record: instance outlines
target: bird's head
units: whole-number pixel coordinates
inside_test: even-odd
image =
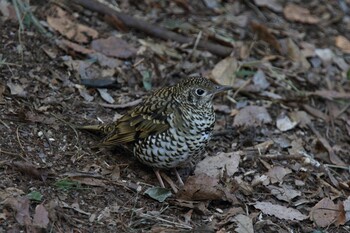
[[[199,107],[210,104],[215,94],[231,89],[233,87],[220,85],[213,82],[203,77],[191,77],[185,79],[176,85],[176,89],[178,90],[178,97],[177,99],[183,103],[194,106]]]

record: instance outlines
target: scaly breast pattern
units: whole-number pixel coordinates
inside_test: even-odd
[[[175,115],[173,114],[169,115],[170,128],[166,131],[162,133],[154,135],[151,135],[147,138],[136,142],[134,148],[134,154],[141,162],[152,167],[163,168],[172,168],[176,167],[180,164],[186,162],[190,157],[199,153],[202,151],[210,139],[215,121],[215,115],[211,106],[205,110],[207,111],[199,110],[193,110],[183,111],[181,116],[182,118],[180,125],[175,124]]]

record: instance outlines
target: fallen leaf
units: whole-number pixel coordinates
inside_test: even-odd
[[[263,40],[264,41],[271,45],[276,51],[281,52],[281,47],[277,39],[276,38],[265,25],[258,23],[254,21],[251,21],[250,25],[253,31],[257,33],[259,39]]]
[[[23,86],[18,84],[15,84],[11,82],[9,82],[8,81],[7,86],[10,90],[11,95],[15,95],[23,97],[26,97],[27,95],[27,91],[25,91]]]
[[[255,202],[257,203],[253,206],[258,209],[259,209],[265,214],[274,216],[278,218],[279,219],[293,220],[297,220],[301,221],[307,219],[308,217],[297,210],[293,208],[288,208],[284,206],[273,204],[269,202]]]
[[[309,10],[299,6],[292,3],[288,3],[285,7],[283,11],[284,15],[288,20],[298,22],[312,24],[316,24],[320,21],[318,17],[311,15],[310,11]]]
[[[346,53],[350,53],[350,41],[345,37],[340,35],[335,38],[335,45],[342,50],[342,52]]]
[[[235,232],[238,233],[254,233],[253,221],[252,220],[250,217],[243,214],[238,214],[232,219],[236,222],[237,226],[235,229]]]
[[[94,53],[94,50],[89,49],[84,47],[84,46],[78,44],[65,39],[61,39],[59,40],[55,40],[57,46],[63,50],[68,51],[71,49],[76,52],[83,54],[89,54]]]
[[[237,69],[238,65],[238,64],[237,60],[233,57],[228,57],[218,62],[220,63],[217,63],[211,73],[214,80],[218,83],[222,85],[232,85],[234,81],[234,75]]]
[[[344,199],[343,206],[345,213],[345,222],[346,222],[350,221],[350,197],[348,197],[345,201]]]
[[[15,217],[17,222],[21,225],[29,226],[31,224],[31,220],[29,212],[29,206],[30,202],[28,198],[24,196],[25,197],[20,197],[16,198],[12,197],[7,198],[4,202],[4,205],[7,205],[11,207],[16,213]]]
[[[109,94],[107,89],[105,88],[99,88],[97,89],[99,93],[102,98],[102,99],[111,104],[113,104],[115,101],[111,95]]]
[[[289,168],[285,168],[281,166],[275,166],[270,169],[269,170],[266,175],[270,178],[270,182],[273,183],[282,183],[283,181],[283,179],[286,175],[291,173],[292,172]]]
[[[76,20],[72,17],[65,11],[58,7],[54,7],[53,11],[57,14],[54,16],[47,16],[47,21],[50,26],[68,39],[76,41],[76,42],[85,43],[89,42],[90,37],[91,38],[96,38],[98,37],[98,33],[96,30],[84,25],[77,23],[72,20]]]
[[[8,2],[9,1],[4,0],[0,0],[0,4],[1,20],[5,22],[7,20],[16,21],[18,20],[16,15],[16,11],[13,5]]]
[[[45,181],[47,177],[48,173],[49,172],[45,169],[38,167],[33,164],[27,162],[23,162],[15,161],[11,163],[12,166],[19,171],[33,178]]]
[[[74,86],[78,89],[80,96],[82,96],[83,97],[85,101],[90,102],[92,102],[94,99],[94,97],[88,93],[88,91],[84,86],[77,84]]]
[[[103,180],[97,178],[89,177],[73,176],[69,178],[71,179],[70,180],[78,182],[81,184],[89,185],[91,186],[104,187],[106,186]]]
[[[339,92],[331,90],[319,90],[317,91],[308,93],[307,95],[313,95],[325,98],[329,100],[338,99],[350,99],[350,93],[348,92]]]
[[[160,56],[165,56],[165,55],[178,60],[182,59],[181,55],[173,48],[169,47],[162,43],[154,43],[150,41],[142,40],[144,39],[140,39],[138,40],[143,46],[140,47],[137,53],[137,54],[142,55],[147,49],[148,48],[155,53]]]
[[[324,198],[316,204],[311,210],[309,214],[310,220],[311,220],[319,227],[326,227],[333,223],[337,220],[339,210],[337,205],[331,200],[328,198]]]
[[[269,8],[269,9],[279,13],[283,11],[283,8],[281,4],[276,0],[254,0],[254,1],[256,5],[261,7],[265,7]]]
[[[239,111],[237,115],[235,117],[233,125],[236,126],[243,126],[247,127],[252,126],[259,126],[263,124],[271,123],[272,119],[267,110],[265,107],[253,106],[247,106]]]
[[[331,63],[332,62],[335,55],[334,54],[331,50],[327,48],[323,49],[318,49],[320,48],[316,49],[315,50],[315,54],[321,59],[323,63],[327,65]]]
[[[48,212],[45,207],[41,204],[38,204],[35,209],[35,213],[33,217],[33,225],[38,227],[46,229],[49,223]]]
[[[267,89],[270,85],[270,84],[267,80],[265,74],[262,70],[259,69],[254,75],[252,80],[255,86],[259,88],[257,89],[263,90]]]
[[[267,185],[269,186],[265,186],[271,191],[271,194],[275,196],[277,199],[285,201],[289,203],[296,197],[301,196],[301,192],[292,188],[291,186],[283,185],[281,186],[283,187],[279,187],[272,185]]]
[[[29,193],[28,192],[27,197],[31,200],[33,200],[39,202],[41,201],[43,196],[40,192],[37,191],[33,191]]]
[[[293,120],[293,121],[298,122],[298,126],[302,128],[305,128],[311,124],[311,120],[309,115],[304,111],[295,111],[290,114],[290,115]]]
[[[309,70],[311,67],[310,63],[309,62],[306,58],[306,57],[302,52],[297,44],[290,38],[285,38],[287,39],[281,39],[280,41],[282,54],[286,56],[287,56],[287,58],[298,64],[300,64],[303,69],[305,70]]]
[[[164,202],[166,199],[172,195],[171,191],[170,191],[167,189],[159,187],[155,187],[147,189],[144,193],[145,194],[152,198],[152,199],[156,200],[160,202]]]
[[[224,171],[226,172],[228,176],[231,176],[238,171],[238,169],[240,158],[240,153],[238,152],[232,152],[228,153],[220,152],[215,156],[209,156],[204,159],[197,164],[194,173],[197,175],[201,174],[206,174],[211,177],[218,178],[222,177]]]
[[[277,117],[276,124],[277,128],[281,131],[284,132],[293,129],[298,123],[297,121],[293,121],[289,118],[287,114],[283,113],[282,113]]]
[[[114,36],[112,36],[105,39],[97,39],[93,41],[92,40],[91,46],[94,50],[99,52],[107,56],[108,56],[125,59],[131,58],[135,56],[136,54],[136,49],[125,41],[121,39]]]
[[[231,191],[219,184],[219,179],[211,177],[206,174],[196,174],[198,175],[191,176],[186,180],[185,184],[182,188],[177,194],[177,198],[185,200],[226,200],[231,202],[235,201],[235,197],[231,193]]]

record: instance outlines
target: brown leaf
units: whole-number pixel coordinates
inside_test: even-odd
[[[266,175],[270,178],[271,183],[273,183],[282,182],[285,175],[290,174],[292,171],[290,169],[279,166],[275,166],[271,168]]]
[[[310,11],[309,10],[299,6],[292,3],[290,3],[284,8],[283,13],[284,11],[284,16],[289,20],[303,23],[314,24],[318,23],[320,21],[318,17],[311,15]]]
[[[236,223],[237,224],[237,228],[235,230],[236,233],[254,233],[253,222],[251,217],[241,214],[237,214],[233,219]]]
[[[254,206],[255,208],[260,209],[263,213],[268,215],[272,215],[280,219],[293,220],[297,220],[301,221],[307,219],[308,217],[297,210],[292,208],[288,208],[284,206],[273,204],[269,202],[257,202]]]
[[[214,178],[209,176],[205,174],[200,174],[191,176],[187,179],[185,184],[182,188],[177,194],[177,198],[188,200],[225,200],[233,202],[235,198],[226,188],[219,184],[219,179]]]
[[[257,23],[258,22],[252,21],[250,24],[251,27],[253,31],[257,33],[259,39],[260,39],[268,43],[269,44],[276,50],[280,53],[281,52],[281,48],[279,43],[277,39],[276,38],[265,25]]]
[[[26,97],[27,95],[27,91],[24,90],[25,87],[19,84],[11,83],[13,82],[9,82],[8,81],[7,86],[10,90],[11,95],[18,95],[16,96]]]
[[[340,35],[335,38],[335,45],[339,48],[345,53],[350,53],[350,41],[345,37]]]
[[[10,206],[16,213],[15,217],[17,221],[20,225],[24,225],[28,226],[31,224],[31,220],[29,212],[29,206],[30,202],[28,198],[24,196],[25,197],[20,197],[16,198],[12,197],[8,198],[4,201],[4,204]]]
[[[234,120],[234,126],[247,126],[245,127],[254,126],[259,126],[263,124],[270,123],[272,122],[272,119],[267,110],[265,107],[253,106],[247,106],[239,111]]]
[[[74,181],[78,181],[79,183],[88,185],[92,186],[96,186],[103,187],[105,186],[105,182],[104,184],[103,180],[91,177],[86,177],[76,176],[74,177],[70,177],[70,179]]]
[[[262,7],[266,7],[276,12],[282,12],[283,10],[282,5],[276,0],[254,0],[255,4],[258,6]]]
[[[105,55],[120,58],[127,59],[135,56],[136,54],[136,49],[125,41],[119,38],[112,36],[105,39],[99,39],[92,41],[91,45],[93,49]]]
[[[28,175],[32,177],[33,178],[45,181],[47,177],[48,173],[47,170],[36,166],[33,164],[26,162],[21,162],[16,161],[11,163],[11,165],[13,165],[13,167],[26,175]]]
[[[234,152],[228,153],[220,152],[215,156],[209,156],[204,159],[197,164],[194,173],[197,174],[206,174],[210,176],[216,178],[221,178],[225,170],[228,176],[232,176],[234,173],[238,171],[238,169],[240,158],[240,153]]]
[[[307,95],[313,95],[325,98],[326,99],[332,100],[335,99],[350,99],[350,93],[348,92],[339,92],[332,90],[319,90],[317,91],[308,93]]]
[[[90,37],[91,38],[97,38],[99,33],[95,30],[91,28],[73,21],[75,19],[69,15],[65,11],[58,7],[56,7],[52,10],[57,13],[56,14],[55,16],[47,16],[47,21],[50,26],[69,39],[76,41],[76,42],[85,43],[89,42]]]
[[[83,54],[91,54],[95,51],[90,49],[84,47],[84,46],[78,44],[70,41],[68,40],[62,39],[60,40],[56,40],[56,44],[62,49],[66,51],[70,49],[76,52]]]
[[[33,219],[33,225],[37,226],[38,227],[46,229],[48,225],[49,221],[48,214],[48,212],[42,204],[38,204],[35,209],[35,213]]]
[[[333,223],[337,220],[339,210],[337,205],[331,200],[328,198],[324,198],[316,204],[311,210],[309,214],[310,220],[312,220],[317,226],[322,227],[326,227]]]
[[[236,70],[238,66],[238,64],[237,60],[233,57],[228,57],[224,59],[217,63],[211,73],[212,76],[214,80],[218,83],[222,85],[232,85],[234,80],[234,73]]]

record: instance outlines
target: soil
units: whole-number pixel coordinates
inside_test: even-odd
[[[319,0],[308,3],[293,2],[311,10],[312,14],[321,18],[321,22],[310,24],[285,20],[283,13],[245,1],[210,1],[223,7],[212,10],[201,1],[151,1],[141,2],[117,1],[122,11],[158,25],[170,24],[167,19],[188,22],[191,28],[173,28],[177,32],[196,36],[196,30],[208,33],[210,28],[222,29],[236,41],[251,49],[247,55],[236,47],[232,56],[241,62],[268,61],[286,77],[270,75],[265,67],[243,66],[237,80],[249,80],[259,68],[264,71],[271,85],[266,89],[283,97],[281,101],[262,94],[261,90],[238,89],[214,98],[217,119],[214,135],[205,152],[197,161],[223,153],[240,153],[239,166],[233,175],[223,174],[218,181],[231,196],[183,199],[174,194],[161,203],[145,194],[146,189],[159,186],[152,169],[138,162],[129,150],[121,147],[93,149],[102,137],[74,128],[78,126],[111,122],[133,107],[132,101],[139,100],[153,90],[173,84],[192,73],[210,75],[213,68],[224,59],[201,49],[192,52],[193,46],[149,37],[139,30],[116,30],[96,13],[82,8],[64,9],[71,14],[77,13],[76,21],[98,30],[100,39],[116,34],[124,39],[130,46],[140,49],[140,39],[175,50],[178,55],[158,54],[151,49],[128,58],[118,58],[119,65],[112,74],[113,85],[108,87],[108,93],[115,100],[113,109],[100,94],[96,87],[84,87],[81,70],[70,67],[66,61],[88,62],[91,57],[74,49],[59,46],[57,42],[66,36],[50,29],[54,37],[47,37],[31,25],[21,32],[17,20],[0,20],[0,211],[0,232],[245,232],[239,226],[238,213],[250,218],[256,232],[316,232],[349,232],[349,227],[336,216],[338,222],[320,227],[313,217],[300,220],[289,216],[284,218],[266,212],[255,203],[266,202],[292,208],[307,216],[315,205],[326,197],[343,207],[336,211],[346,214],[345,202],[349,194],[349,171],[345,169],[349,165],[350,125],[349,95],[350,91],[349,70],[343,70],[338,62],[327,62],[314,55],[307,58],[310,65],[307,69],[276,50],[271,34],[278,39],[292,38],[299,47],[330,48],[349,68],[350,62],[349,53],[336,47],[333,39],[339,35],[350,38],[349,13],[335,3]],[[238,112],[246,106],[261,106],[268,110],[271,119],[254,124],[247,122],[237,123]],[[313,124],[299,124],[290,130],[282,131],[276,125],[277,119],[296,111],[304,111]],[[240,27],[221,17],[227,12],[243,16],[247,14],[270,30]],[[46,22],[49,10],[58,6],[53,3],[33,1],[34,13],[49,28]],[[280,200],[271,190],[271,185],[291,188],[301,193],[295,198]],[[47,210],[49,223],[41,225],[34,215],[41,204]],[[195,168],[190,166],[178,169],[185,182],[190,177],[196,177]],[[271,173],[275,166],[289,171],[279,178],[274,183]],[[95,64],[85,72],[106,71],[112,70]],[[40,193],[43,198],[26,200],[27,194]],[[142,69],[152,73],[151,89]],[[337,22],[331,18],[340,12],[344,12]],[[18,213],[29,218],[22,223],[18,217]],[[324,90],[344,95],[336,98]],[[37,219],[45,220],[45,213],[38,213]],[[169,177],[176,177],[172,171],[164,171]],[[271,143],[261,150],[255,146]],[[270,176],[269,187],[263,176]],[[344,3],[350,9],[350,1],[339,1]],[[89,47],[91,40],[80,45]],[[141,61],[142,70],[134,65]],[[285,7],[289,1],[281,1]],[[215,40],[226,45],[224,40]],[[29,213],[24,212],[28,204]]]

